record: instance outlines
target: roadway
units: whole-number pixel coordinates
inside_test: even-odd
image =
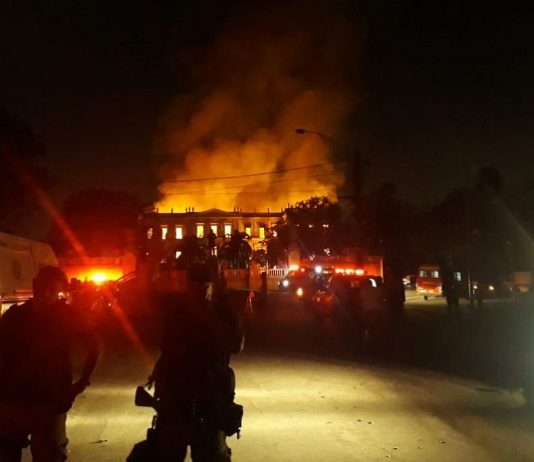
[[[272,295],[262,311],[258,305],[246,319],[248,342],[243,353],[232,360],[238,379],[236,400],[245,406],[244,426],[241,439],[231,438],[229,442],[236,460],[289,461],[361,460],[436,461],[478,460],[493,461],[525,461],[534,459],[533,413],[526,404],[524,392],[514,384],[497,386],[493,377],[478,379],[479,372],[463,365],[454,371],[455,357],[449,350],[440,353],[443,338],[451,338],[452,333],[462,331],[458,338],[471,337],[472,322],[467,327],[438,314],[446,311],[441,301],[424,302],[410,301],[407,305],[403,342],[402,355],[359,355],[338,340],[333,329],[323,331],[320,337],[311,329],[305,312],[287,296]],[[69,417],[70,461],[115,462],[124,460],[134,444],[143,439],[152,415],[151,410],[134,407],[133,400],[135,386],[145,381],[150,368],[134,348],[117,333],[107,338],[105,351],[90,388],[78,400]],[[437,355],[434,362],[426,363],[428,354],[416,355],[414,350],[425,349]],[[156,351],[148,346],[150,360],[155,360]],[[462,320],[476,319],[465,313]]]

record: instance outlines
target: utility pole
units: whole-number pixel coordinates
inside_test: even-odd
[[[464,165],[465,183],[465,198],[464,211],[465,215],[464,219],[465,225],[465,241],[466,269],[468,297],[468,301],[470,308],[474,307],[473,293],[472,270],[472,234],[471,213],[470,190],[470,182],[469,159],[466,149],[464,149],[463,161]]]

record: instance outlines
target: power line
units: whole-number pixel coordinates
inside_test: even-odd
[[[231,191],[227,192],[218,192],[210,193],[210,195],[237,195],[241,192],[240,191],[236,191],[234,192]],[[291,190],[290,192],[291,194],[296,193],[300,194],[301,193],[317,193],[317,190]],[[265,196],[265,192],[255,191],[257,192],[248,192],[248,191],[243,194],[250,195],[261,195]],[[192,194],[188,192],[183,192],[185,193],[172,193],[167,195],[182,196],[186,196]],[[279,195],[286,194],[281,192],[277,194]]]
[[[270,181],[250,183],[246,184],[238,185],[216,188],[207,188],[203,189],[189,190],[185,192],[175,192],[167,193],[167,195],[180,195],[196,193],[201,193],[221,191],[236,190],[235,193],[238,193],[240,189],[253,187],[257,186],[274,184],[278,183],[289,182],[297,181],[305,179],[311,179],[325,177],[335,175],[333,171],[332,173],[327,173],[312,175],[308,175],[289,178],[274,179]]]
[[[343,159],[341,160],[307,165],[305,166],[284,169],[270,170],[272,171],[254,173],[237,175],[226,176],[216,177],[210,177],[190,179],[176,180],[170,180],[164,182],[168,183],[189,183],[194,182],[209,181],[224,180],[258,176],[276,174],[312,168],[315,168],[334,164],[339,163],[347,162],[347,159]]]

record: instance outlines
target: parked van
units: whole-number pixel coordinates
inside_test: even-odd
[[[49,244],[44,243],[2,232],[0,232],[0,301],[1,305],[0,314],[12,304],[24,302],[33,296],[32,281],[42,267],[47,266],[53,266],[58,267],[58,261],[54,252]]]
[[[425,264],[427,265],[421,265],[418,270],[416,282],[416,289],[418,294],[423,296],[426,301],[430,297],[441,297],[443,294],[443,282],[441,269],[439,265]]]

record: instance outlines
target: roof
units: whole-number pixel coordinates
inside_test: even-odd
[[[269,217],[280,218],[285,214],[282,212],[273,212],[269,211],[265,212],[258,212],[252,211],[246,212],[240,211],[226,211],[216,208],[212,208],[202,211],[196,212],[162,213],[155,211],[146,212],[141,215],[144,217],[149,217],[158,216],[163,218],[194,217],[218,217],[222,218],[243,217]]]

